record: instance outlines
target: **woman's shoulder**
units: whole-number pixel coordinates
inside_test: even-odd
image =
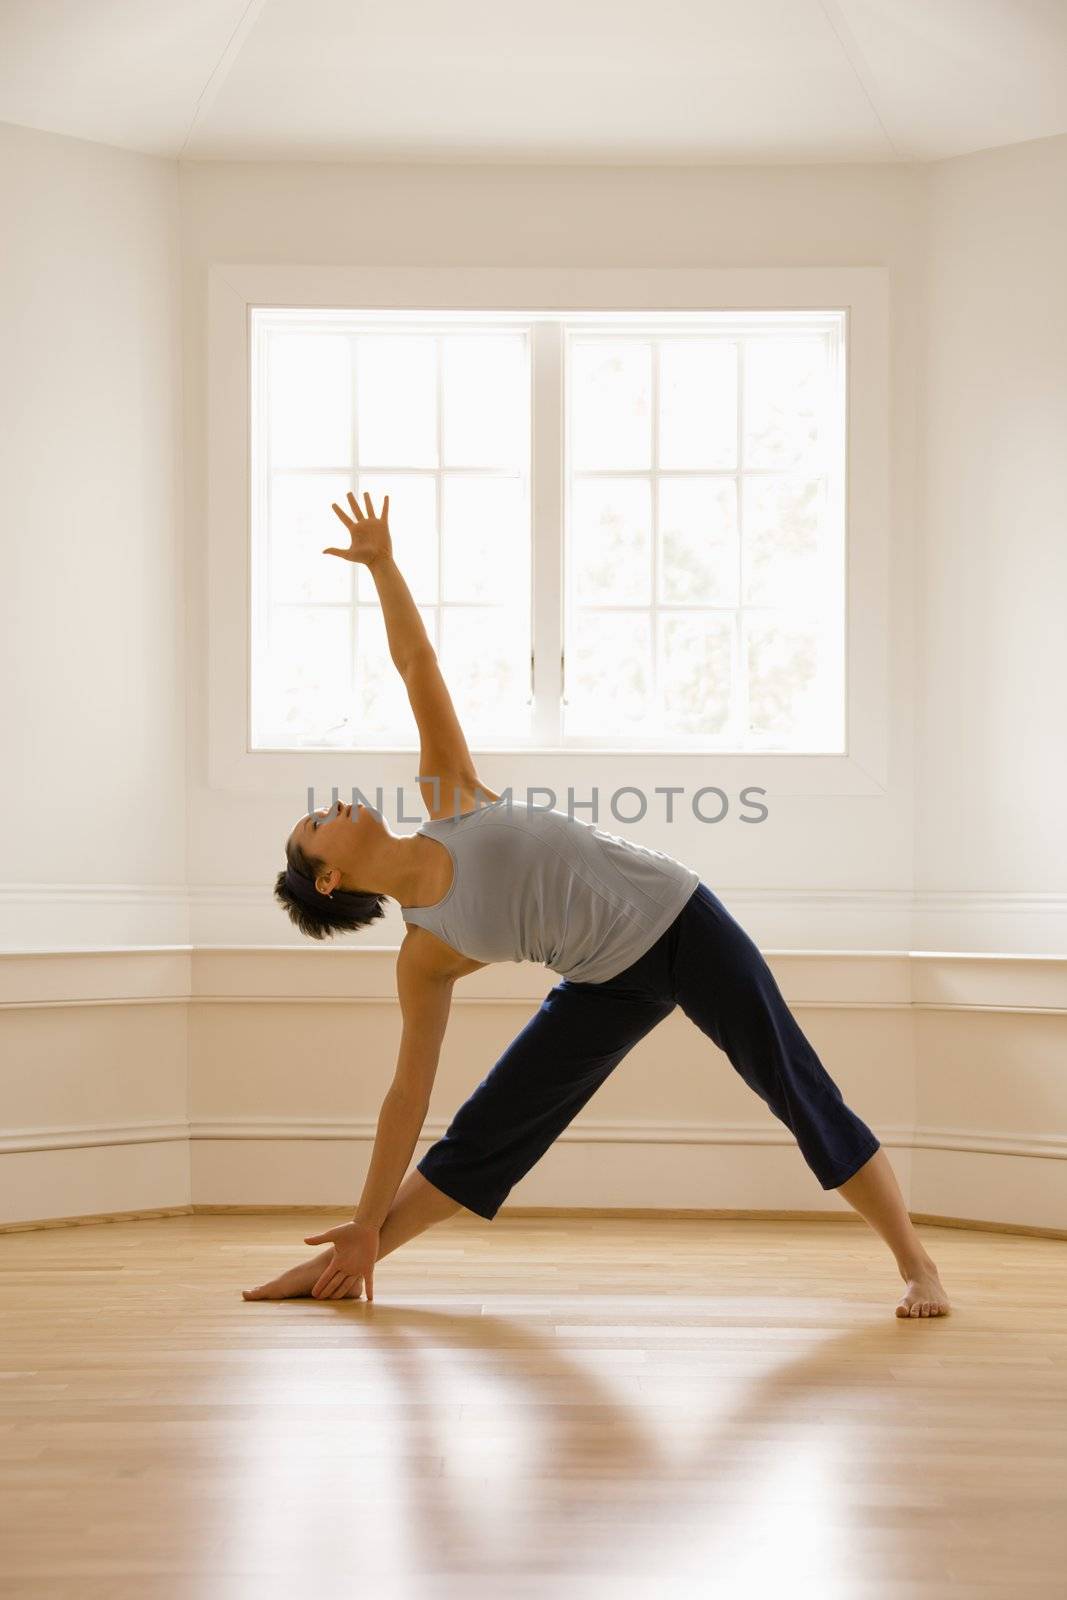
[[[468,957],[453,948],[431,931],[416,924],[410,924],[400,949],[399,961],[428,977],[454,979],[467,975],[488,964]]]
[[[455,785],[449,793],[443,786],[439,804],[431,809],[428,820],[432,822],[458,820],[498,802],[502,797],[480,783],[476,786]]]

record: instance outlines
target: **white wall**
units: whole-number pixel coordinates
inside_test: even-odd
[[[0,762],[0,948],[164,941],[185,938],[185,748],[182,620],[178,184],[176,163],[9,125],[0,125],[0,194],[5,246],[0,254],[0,480],[3,484],[3,577],[0,586]]]
[[[637,826],[633,834],[691,859],[765,944],[1063,951],[1067,937],[1067,868],[1060,842],[1067,761],[1067,633],[1059,622],[1065,583],[1067,368],[1067,138],[1053,139],[910,169],[421,169],[172,163],[4,124],[0,129],[0,182],[7,226],[1,269],[4,385],[0,388],[5,580],[0,589],[0,643],[7,691],[0,706],[0,944],[9,947],[180,939],[185,937],[180,410],[178,251],[184,249],[190,663],[189,877],[201,906],[215,898],[224,937],[291,938],[283,917],[260,921],[264,892],[295,802],[288,793],[254,802],[206,788],[203,663],[204,284],[208,261],[649,264],[885,264],[891,273],[893,330],[892,748],[885,797],[781,797],[761,829]],[[914,857],[918,910],[910,940],[898,938],[912,883],[912,703],[917,717]],[[515,780],[504,757],[484,761],[490,784]],[[547,781],[568,781],[568,770],[540,763]],[[395,916],[375,939],[399,937]]]
[[[761,830],[632,831],[692,861],[765,946],[902,948],[911,943],[913,862],[918,870],[920,948],[1061,950],[1065,888],[1058,833],[1064,773],[1064,417],[1067,140],[1050,141],[920,169],[528,170],[171,164],[50,135],[0,127],[0,176],[9,241],[3,265],[5,557],[0,648],[20,684],[0,708],[1,947],[131,943],[130,953],[0,960],[0,1027],[10,1103],[0,1218],[31,1218],[206,1201],[346,1200],[361,1179],[396,1042],[391,963],[386,954],[312,951],[149,952],[145,944],[183,938],[181,888],[187,871],[199,917],[230,940],[295,938],[266,898],[296,796],[212,791],[205,778],[205,286],[210,261],[409,264],[884,265],[891,275],[892,377],[891,756],[885,796],[784,798]],[[914,1211],[1063,1227],[1063,963],[941,963],[797,955],[777,962],[787,996],[849,1099],[888,1144]],[[718,1054],[675,1017],[608,1084],[581,1125],[529,1177],[516,1203],[834,1206]],[[553,980],[527,969],[475,975],[490,987],[457,1007],[430,1120],[434,1136]],[[183,580],[188,584],[188,744],[182,690]],[[496,756],[482,764],[492,786],[522,781]],[[568,783],[567,766],[548,762],[534,781]],[[184,565],[178,548],[183,486],[188,495]],[[399,938],[396,918],[372,942]]]
[[[923,453],[924,516],[919,569],[916,880],[920,903],[919,942],[925,948],[1062,952],[1067,946],[1067,851],[1064,847],[1067,780],[1067,136],[936,163],[930,170]]]
[[[669,169],[351,167],[308,164],[183,163],[181,170],[184,251],[187,475],[190,593],[190,859],[194,940],[295,943],[299,938],[268,895],[287,831],[301,810],[303,793],[244,794],[209,787],[206,756],[205,357],[207,268],[212,262],[385,265],[884,266],[890,275],[892,426],[891,679],[889,781],[886,793],[870,796],[773,794],[774,780],[754,761],[750,783],[771,782],[772,816],[758,827],[744,826],[733,815],[717,826],[647,819],[631,828],[602,816],[600,824],[690,861],[763,943],[780,947],[908,947],[911,875],[914,458],[924,174],[919,168]],[[547,783],[562,797],[570,782],[582,799],[595,785],[605,799],[617,784],[687,783],[687,792],[716,780],[713,758],[698,781],[677,775],[672,758],[480,756],[479,770],[494,789]],[[367,760],[367,788],[405,784],[417,812],[414,756]],[[394,906],[388,920],[345,944],[398,944],[403,927]]]

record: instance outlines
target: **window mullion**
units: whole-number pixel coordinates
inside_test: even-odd
[[[745,548],[744,497],[743,493],[745,465],[743,458],[745,383],[748,341],[739,337],[737,344],[735,495],[738,536],[738,599],[733,644],[734,662],[732,704],[734,734],[731,743],[738,751],[745,748],[749,719],[749,697],[745,631],[744,552]]]
[[[435,492],[436,558],[436,598],[434,610],[435,629],[434,648],[439,654],[443,654],[444,639],[442,603],[443,599],[443,352],[443,338],[439,333],[435,340],[435,378],[436,450]]]
[[[248,666],[248,691],[245,710],[247,727],[252,727],[254,739],[258,742],[262,733],[262,692],[257,693],[256,672],[259,657],[270,660],[274,649],[273,613],[270,603],[271,568],[274,545],[274,471],[271,430],[268,425],[273,353],[272,341],[264,328],[258,324],[253,327],[254,348],[253,367],[256,383],[253,393],[254,452],[251,475],[251,508],[252,528],[261,527],[265,535],[254,549],[252,565],[254,573]],[[277,734],[274,720],[269,724],[272,737]],[[273,720],[274,708],[271,703],[268,712]]]
[[[560,746],[562,715],[564,450],[563,331],[562,322],[537,321],[531,325],[531,527],[532,635],[534,702],[531,734],[535,748]]]
[[[349,475],[353,493],[357,493],[360,470],[359,417],[359,335],[354,333],[349,340],[351,399],[351,463]],[[349,595],[351,636],[350,641],[350,665],[351,675],[350,700],[352,727],[356,725],[355,705],[359,687],[360,610],[359,605],[359,567],[353,562],[349,574],[350,590]]]
[[[650,425],[651,435],[650,526],[650,666],[649,705],[653,716],[658,719],[662,713],[663,701],[661,690],[659,662],[659,634],[660,626],[659,595],[657,583],[657,554],[660,537],[660,496],[661,484],[659,423],[660,415],[660,366],[661,342],[657,337],[650,341],[651,368]]]

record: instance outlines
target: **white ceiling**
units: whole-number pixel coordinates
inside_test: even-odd
[[[925,161],[1067,132],[1067,0],[448,0],[72,0],[0,0],[0,120],[182,159],[604,164],[707,164]]]

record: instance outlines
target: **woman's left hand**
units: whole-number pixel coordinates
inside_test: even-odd
[[[314,1298],[343,1298],[358,1290],[361,1282],[365,1285],[368,1302],[373,1301],[373,1273],[379,1247],[380,1230],[368,1224],[350,1222],[305,1239],[306,1244],[333,1244],[335,1252],[311,1290]]]

